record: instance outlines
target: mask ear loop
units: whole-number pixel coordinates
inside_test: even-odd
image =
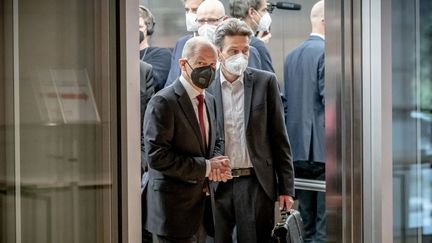
[[[187,59],[185,60],[187,64],[192,70],[193,73],[194,68],[190,65]],[[190,80],[192,80],[191,74],[187,73],[187,72],[186,70],[187,75],[188,75]]]
[[[189,63],[187,59],[186,62],[191,69],[193,70],[195,68],[192,68],[192,67]]]
[[[218,50],[220,54],[219,55],[223,58],[220,58],[219,63],[220,61],[220,65],[225,67],[226,69],[225,62],[226,58],[222,53],[220,50]]]

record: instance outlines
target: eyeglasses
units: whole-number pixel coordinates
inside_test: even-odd
[[[201,19],[196,19],[196,22],[201,25],[206,23],[211,25],[214,24],[218,23],[224,16],[223,16],[219,18],[215,18]]]

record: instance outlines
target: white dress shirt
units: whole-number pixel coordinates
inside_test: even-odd
[[[324,40],[325,40],[325,36],[321,34],[312,32],[310,35],[311,36],[316,36],[322,38]]]
[[[229,157],[233,169],[238,168],[253,168],[248,151],[246,138],[245,115],[244,106],[244,79],[243,75],[239,77],[240,78],[232,83],[228,82],[221,71],[220,76],[222,96],[224,116],[225,151],[225,154]]]
[[[180,76],[179,79],[186,91],[190,99],[194,109],[197,121],[198,125],[199,124],[198,103],[198,101],[197,96],[201,94],[201,93],[196,90],[195,89],[183,76]],[[207,115],[207,111],[205,102],[204,101],[203,108],[204,124],[206,136],[206,141],[205,141],[208,147],[209,131],[209,124]],[[210,166],[210,161],[206,160],[206,177],[209,175],[211,167]],[[202,94],[205,99],[205,90],[203,90]]]

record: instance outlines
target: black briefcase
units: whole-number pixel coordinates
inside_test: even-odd
[[[292,209],[288,211],[281,211],[281,220],[275,226],[272,231],[271,242],[274,243],[303,243],[303,237],[304,233],[303,222],[300,213],[296,210]]]

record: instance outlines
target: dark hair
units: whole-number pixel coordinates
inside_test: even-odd
[[[248,15],[249,8],[254,8],[252,9],[258,10],[260,6],[261,2],[261,0],[230,0],[229,3],[229,10],[231,17],[242,19],[242,20],[246,18]]]
[[[225,36],[247,36],[251,38],[253,34],[249,26],[243,21],[236,18],[231,18],[226,20],[219,24],[215,31],[215,36],[214,43],[218,49],[222,50],[223,48]]]

